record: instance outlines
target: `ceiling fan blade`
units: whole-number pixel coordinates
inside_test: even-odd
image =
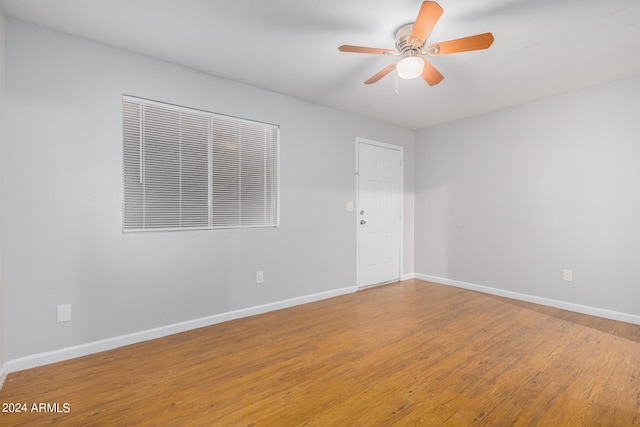
[[[469,51],[486,49],[490,47],[495,39],[494,38],[491,32],[485,33],[462,38],[429,45],[426,52],[429,56],[434,56]]]
[[[357,46],[347,45],[343,45],[338,48],[341,52],[372,54],[389,55],[394,55],[398,53],[394,50],[380,48],[376,48]]]
[[[431,1],[424,1],[421,7],[415,22],[413,26],[412,31],[408,39],[409,44],[416,49],[421,47],[425,42],[437,22],[444,11],[437,2]]]
[[[394,63],[389,65],[364,82],[366,84],[371,84],[375,83],[383,77],[385,76],[396,68],[396,63]]]
[[[424,67],[422,77],[430,86],[434,86],[443,80],[444,76],[434,67],[427,61],[423,57],[424,63]]]

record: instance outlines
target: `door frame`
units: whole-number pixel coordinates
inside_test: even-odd
[[[356,197],[356,207],[354,225],[355,223],[356,251],[356,286],[358,290],[386,284],[390,282],[370,285],[362,285],[360,274],[360,240],[359,229],[360,213],[359,175],[360,167],[359,163],[360,157],[360,148],[361,144],[366,144],[378,147],[399,151],[401,164],[399,206],[400,223],[399,238],[399,279],[401,282],[403,275],[403,264],[404,256],[403,252],[404,234],[403,212],[404,208],[404,147],[364,138],[360,137],[356,137],[355,145],[356,151],[356,170],[355,175]]]

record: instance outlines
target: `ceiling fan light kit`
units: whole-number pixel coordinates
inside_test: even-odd
[[[398,62],[397,67],[397,72],[399,77],[403,79],[413,79],[419,77],[423,73],[424,67],[424,62],[421,57],[415,56],[407,56]]]
[[[429,45],[425,47],[426,41],[433,28],[444,11],[436,1],[424,1],[421,7],[415,22],[401,26],[396,33],[396,50],[347,45],[342,45],[338,49],[342,52],[389,55],[403,56],[401,60],[386,67],[367,80],[364,84],[371,84],[376,82],[396,68],[398,77],[405,79],[411,79],[421,76],[430,87],[439,83],[445,77],[428,62],[424,56],[436,56],[461,52],[486,49],[490,47],[494,40],[492,33],[485,33]]]

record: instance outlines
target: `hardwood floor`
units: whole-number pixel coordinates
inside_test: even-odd
[[[640,425],[640,326],[578,314],[416,280],[412,280],[217,325],[9,375],[0,394],[2,404],[27,402],[27,413],[0,413],[0,425],[75,425],[334,426],[440,425],[465,426],[623,426]],[[32,403],[58,403],[58,412],[31,412]]]

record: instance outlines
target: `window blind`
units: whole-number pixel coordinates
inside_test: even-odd
[[[170,105],[128,96],[123,96],[123,231],[199,229],[254,227],[273,227],[278,225],[278,126]]]

